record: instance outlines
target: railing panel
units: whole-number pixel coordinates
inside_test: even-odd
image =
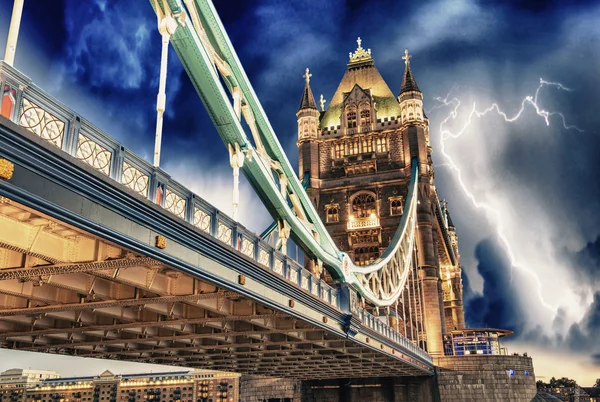
[[[112,160],[113,158],[113,152],[92,139],[90,136],[83,132],[79,132],[77,142],[76,152],[74,156],[78,159],[93,167],[95,169],[108,176],[110,176]]]
[[[232,228],[228,227],[225,223],[221,222],[218,222],[218,227],[217,238],[221,241],[230,245],[232,244]]]
[[[137,167],[132,163],[125,159],[123,163],[123,168],[121,178],[121,183],[130,189],[139,194],[145,198],[148,198],[149,194],[149,187],[150,175],[144,172]]]
[[[270,267],[270,254],[271,254],[266,248],[261,246],[259,249],[259,255],[258,262],[263,265],[267,267]]]
[[[282,276],[284,276],[284,265],[282,260],[278,258],[276,258],[273,265],[273,271],[278,274]],[[292,282],[294,282],[293,279]]]
[[[22,103],[21,112],[19,118],[19,124],[23,127],[54,145],[62,149],[65,132],[66,123],[26,97],[24,97]]]
[[[195,205],[194,208],[193,225],[205,232],[210,234],[211,222],[211,215],[207,212],[197,205]]]
[[[164,208],[175,215],[185,220],[186,203],[186,199],[174,191],[170,187],[166,187],[166,191]]]

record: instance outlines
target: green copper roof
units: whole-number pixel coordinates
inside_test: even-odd
[[[343,77],[331,101],[329,106],[321,118],[320,127],[322,128],[340,125],[341,110],[344,97],[344,93],[350,92],[355,85],[359,85],[363,90],[370,89],[374,99],[378,119],[400,115],[400,107],[395,97],[372,62],[368,64],[354,67],[353,63],[348,63],[348,68]]]

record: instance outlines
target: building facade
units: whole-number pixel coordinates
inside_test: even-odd
[[[419,163],[417,238],[409,284],[398,305],[387,313],[390,323],[433,355],[444,355],[443,337],[447,332],[464,327],[461,272],[457,236],[445,202],[439,200],[435,187],[429,133],[429,123],[423,109],[423,96],[411,71],[410,56],[406,50],[402,84],[397,97],[393,94],[375,66],[370,49],[363,49],[359,37],[358,48],[350,56],[346,71],[328,107],[321,96],[319,110],[313,96],[308,68],[305,77],[305,86],[297,116],[298,128],[299,178],[310,178],[308,193],[333,239],[341,250],[347,252],[357,265],[366,265],[376,260],[389,245],[400,223],[407,194],[412,163]],[[307,258],[304,265],[315,272],[319,272],[317,263]]]
[[[157,402],[237,402],[239,398],[239,374],[200,370],[173,372],[116,375],[107,370],[97,376],[60,378],[57,373],[51,377],[41,378],[28,382],[25,386],[17,387],[18,379],[13,382],[7,381],[0,385],[0,402]]]

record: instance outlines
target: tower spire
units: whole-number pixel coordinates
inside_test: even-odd
[[[401,88],[400,94],[407,92],[416,91],[420,92],[420,91],[410,67],[410,59],[413,57],[409,53],[407,49],[405,49],[403,58],[401,59],[405,60],[405,70]]]
[[[305,74],[302,76],[305,80],[305,86],[302,97],[300,105],[298,111],[305,109],[313,109],[317,110],[316,102],[312,93],[309,82],[312,75],[309,71],[309,68],[306,68]]]

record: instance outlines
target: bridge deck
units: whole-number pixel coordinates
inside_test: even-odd
[[[13,177],[0,183],[0,346],[35,351],[199,367],[301,379],[431,374],[431,357],[349,300],[339,289],[331,288],[209,205],[168,178],[164,171],[152,170],[110,138],[61,105],[53,103],[52,116],[63,123],[61,146],[29,126],[27,130],[0,116],[0,156],[15,164]],[[82,140],[102,144],[111,152],[109,170],[84,158]],[[41,105],[52,100],[29,83],[28,92],[19,95],[20,105],[12,119],[18,121],[32,100]],[[186,201],[184,208],[168,208],[163,198],[162,207],[148,200],[162,182],[165,199],[170,191]],[[124,182],[128,162],[148,174],[146,182],[134,177],[133,183],[146,184],[146,195]],[[24,79],[17,72],[3,69],[3,84]],[[196,223],[197,205],[206,214]],[[201,225],[207,215],[210,223],[207,228]],[[350,313],[352,331],[347,334]]]

